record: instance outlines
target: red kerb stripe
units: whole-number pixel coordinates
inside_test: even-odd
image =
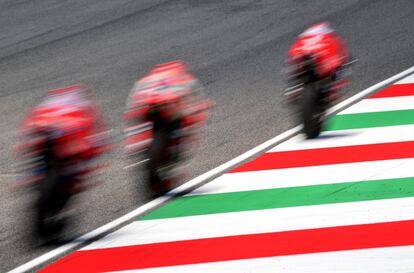
[[[41,271],[42,273],[55,272],[65,273],[70,272],[104,272],[139,269],[183,265],[244,259],[259,258],[300,254],[313,253],[397,246],[414,245],[414,220],[405,221],[335,227],[282,232],[235,236],[151,244],[91,250],[78,251],[64,258]]]
[[[258,158],[236,168],[229,172],[243,172],[265,170],[288,168],[313,166],[324,165],[370,161],[395,159],[408,158],[414,157],[414,141],[400,142],[373,144],[359,145],[340,147],[321,148],[315,149],[288,151],[266,153]]]
[[[369,97],[370,99],[381,98],[395,97],[404,96],[413,96],[414,94],[414,84],[395,84]]]

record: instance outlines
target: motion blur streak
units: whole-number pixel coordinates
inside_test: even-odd
[[[74,85],[49,91],[40,104],[32,109],[24,121],[21,130],[21,144],[16,147],[25,169],[19,185],[32,186],[36,191],[37,196],[34,206],[34,219],[35,233],[42,241],[47,242],[58,240],[67,222],[67,217],[62,216],[62,211],[72,195],[83,191],[86,187],[85,180],[87,175],[96,170],[98,166],[93,165],[93,160],[108,150],[109,146],[105,132],[105,128],[100,111],[93,101],[89,89],[81,85]]]
[[[148,184],[154,196],[162,195],[173,188],[179,180],[176,167],[186,157],[185,153],[195,147],[192,143],[199,137],[198,131],[203,127],[208,116],[208,109],[212,107],[212,102],[203,95],[197,78],[188,71],[188,65],[180,60],[157,65],[152,68],[149,74],[136,82],[128,99],[126,112],[124,116],[127,124],[125,131],[126,140],[125,151],[137,161],[142,162],[137,155],[144,154],[148,160],[148,179]]]

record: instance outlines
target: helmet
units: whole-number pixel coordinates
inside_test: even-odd
[[[322,22],[311,26],[305,30],[301,35],[300,33],[300,37],[307,36],[312,36],[316,35],[327,34],[335,32],[333,28],[331,26],[329,22]]]
[[[184,61],[180,60],[174,60],[176,61],[172,61],[165,63],[156,65],[153,67],[152,68],[150,74],[159,73],[168,73],[175,74],[186,73],[188,69],[188,66]]]

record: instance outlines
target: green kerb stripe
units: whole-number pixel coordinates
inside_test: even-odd
[[[414,177],[404,178],[355,182],[284,188],[239,192],[200,195],[192,196],[185,196],[173,201],[141,218],[145,220],[209,214],[245,211],[302,206],[316,205],[337,203],[409,197],[414,196]]]
[[[329,120],[325,129],[326,131],[341,130],[351,129],[368,128],[379,127],[392,126],[414,124],[414,110],[400,110],[396,111],[374,112],[364,113],[350,114],[338,115],[334,116]]]

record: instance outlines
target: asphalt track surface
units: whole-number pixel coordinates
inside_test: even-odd
[[[151,65],[179,58],[186,60],[205,87],[207,95],[217,102],[205,135],[205,140],[187,169],[187,180],[223,163],[295,125],[291,110],[281,102],[280,92],[284,86],[281,73],[288,48],[296,36],[308,25],[323,20],[329,21],[348,42],[352,53],[359,61],[354,70],[354,81],[348,89],[348,96],[387,78],[413,65],[414,24],[414,1],[356,1],[337,1],[213,0],[117,0],[64,1],[52,0],[0,0],[0,214],[0,272],[7,271],[52,249],[52,247],[34,247],[29,239],[31,194],[9,189],[15,173],[15,161],[10,149],[16,142],[16,131],[26,111],[36,103],[46,90],[81,81],[92,87],[111,129],[116,148],[107,158],[112,165],[94,179],[100,185],[81,195],[75,200],[76,224],[70,235],[83,234],[120,216],[149,200],[144,186],[142,169],[138,167],[126,170],[122,168],[132,163],[123,157],[120,148],[122,122],[121,117],[126,98],[135,79],[145,73]]]

